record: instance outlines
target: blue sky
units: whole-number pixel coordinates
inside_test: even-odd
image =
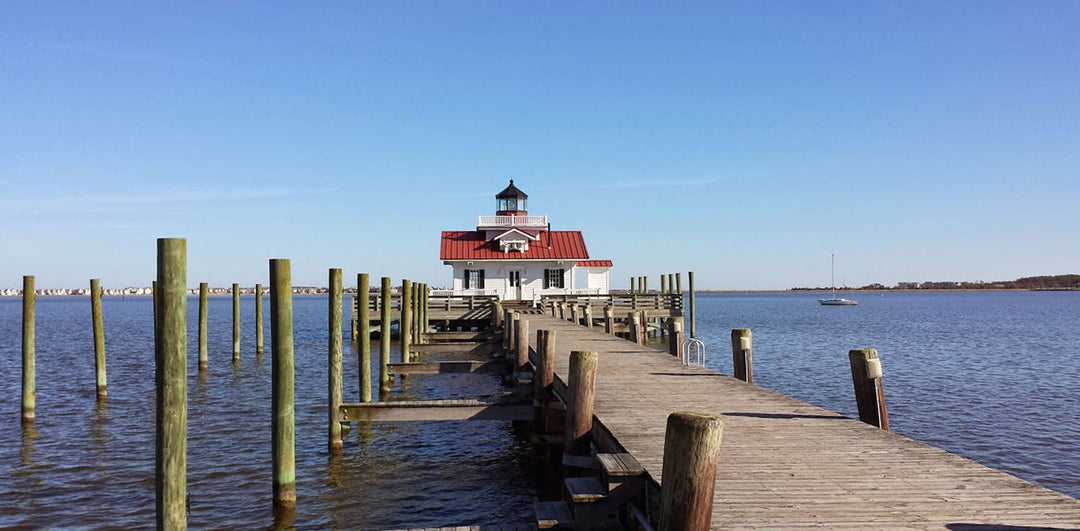
[[[530,213],[549,215],[555,229],[582,229],[592,257],[613,259],[612,282],[622,288],[635,276],[693,270],[702,289],[774,289],[828,284],[830,253],[837,254],[837,280],[853,285],[930,280],[991,280],[1080,272],[1080,2],[584,2],[232,2],[9,2],[0,23],[0,287],[21,287],[21,275],[34,274],[39,287],[80,287],[96,276],[106,286],[147,285],[155,274],[155,238],[186,237],[189,285],[266,282],[269,258],[291,258],[294,285],[324,285],[328,267],[445,285],[451,270],[437,259],[440,230],[473,228],[477,214],[489,214],[509,177],[530,196]]]

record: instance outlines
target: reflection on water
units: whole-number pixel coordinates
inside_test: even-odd
[[[342,456],[330,456],[326,444],[326,298],[296,297],[294,303],[297,511],[276,513],[272,510],[269,355],[255,356],[254,326],[243,332],[241,362],[232,364],[231,297],[215,297],[209,303],[208,371],[198,372],[198,347],[189,350],[188,443],[189,526],[194,529],[307,528],[367,529],[499,523],[529,519],[536,491],[526,475],[532,469],[524,443],[511,433],[508,422],[352,423]],[[96,401],[89,298],[39,298],[37,330],[37,422],[22,430],[17,413],[0,417],[0,528],[148,528],[154,526],[154,381],[152,307],[149,297],[105,298],[103,311],[107,338],[109,394],[105,401]],[[406,389],[396,384],[387,398],[449,398],[500,394],[499,378],[489,375],[414,376]],[[16,298],[0,298],[0,337],[15,338],[0,343],[0,374],[19,374],[21,305]],[[355,354],[344,359],[344,400],[357,401],[359,373]],[[189,303],[189,347],[197,344],[197,303]],[[17,384],[0,388],[0,403],[18,404],[20,390]],[[254,298],[244,297],[241,312],[254,316]],[[377,390],[378,369],[375,364],[371,370]],[[373,363],[380,359],[374,342]]]

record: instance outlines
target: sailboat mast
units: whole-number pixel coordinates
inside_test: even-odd
[[[835,298],[835,254],[831,254],[831,279],[832,297]]]

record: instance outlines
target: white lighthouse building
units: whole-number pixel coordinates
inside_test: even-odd
[[[542,294],[608,294],[611,260],[590,260],[581,231],[551,231],[547,216],[529,216],[527,210],[527,195],[510,182],[509,186],[496,195],[497,205],[495,215],[479,215],[475,231],[442,231],[439,259],[453,268],[453,295],[497,295],[500,299],[523,300],[538,300]]]

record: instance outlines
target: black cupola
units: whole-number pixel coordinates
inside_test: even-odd
[[[497,203],[497,210],[496,215],[527,215],[527,195],[515,186],[511,178],[509,185],[503,190],[496,195]]]

